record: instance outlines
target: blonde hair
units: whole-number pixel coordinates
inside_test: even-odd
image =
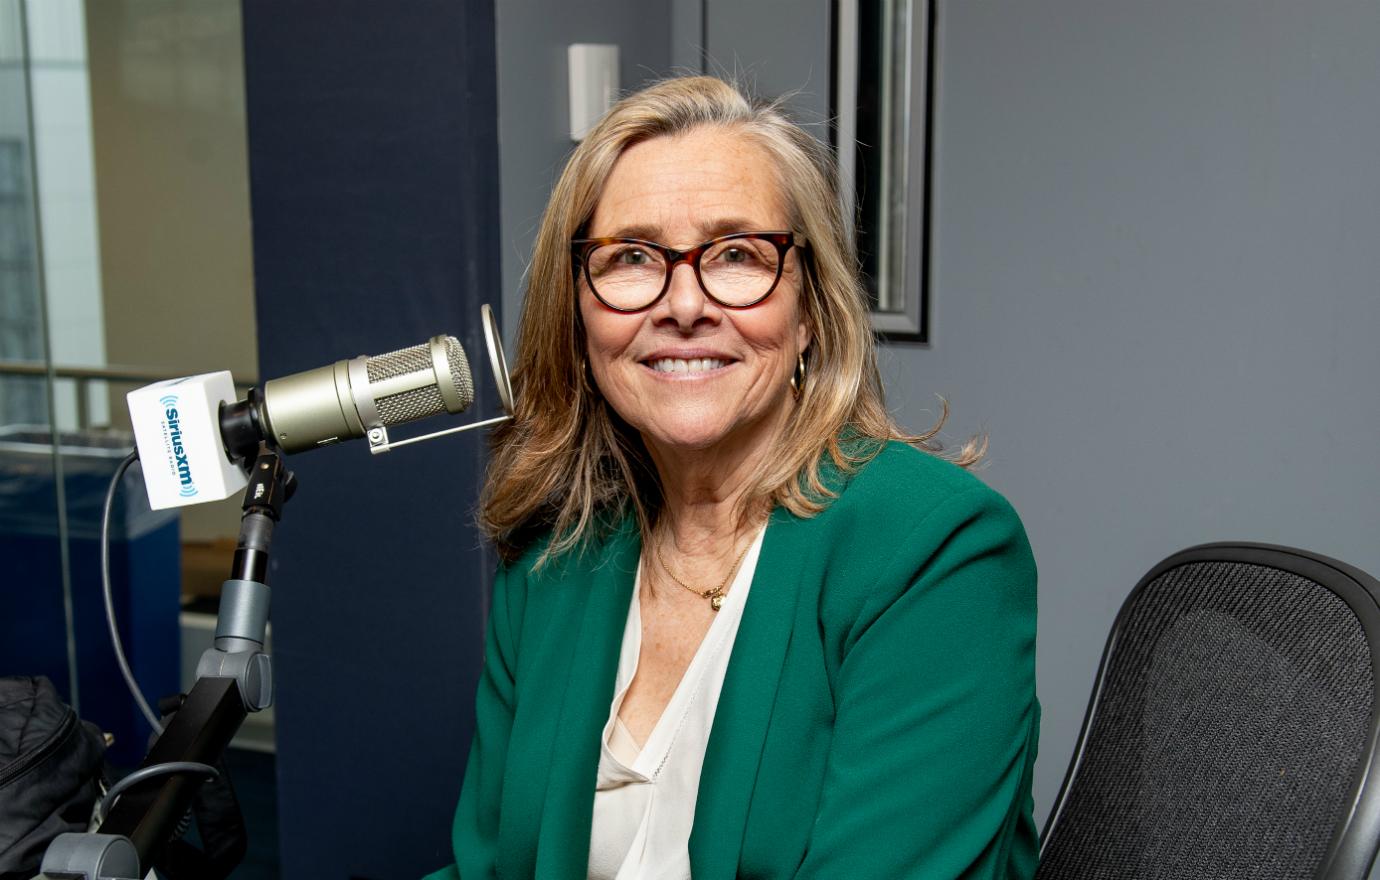
[[[555,186],[537,234],[516,341],[517,356],[512,373],[516,412],[492,437],[492,456],[481,501],[480,524],[505,560],[512,561],[538,534],[553,532],[538,565],[576,548],[633,510],[645,538],[658,518],[662,497],[657,474],[639,434],[615,413],[587,375],[585,333],[579,313],[570,242],[588,224],[616,160],[635,143],[709,126],[737,131],[766,150],[774,162],[792,228],[809,240],[809,252],[802,275],[801,310],[812,335],[803,385],[773,454],[762,463],[743,499],[744,509],[777,504],[804,518],[819,512],[833,496],[820,472],[826,457],[847,474],[875,455],[887,440],[897,439],[938,455],[942,451],[934,439],[948,414],[947,402],[936,426],[917,436],[902,431],[887,413],[851,224],[842,212],[833,152],[787,118],[780,102],[756,102],[721,79],[698,76],[668,79],[620,100],[576,149]],[[972,438],[947,458],[966,468],[985,454],[986,438]]]

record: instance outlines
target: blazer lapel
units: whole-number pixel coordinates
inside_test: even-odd
[[[701,773],[694,823],[688,846],[695,880],[732,880],[736,875],[748,809],[796,612],[800,574],[808,549],[801,540],[800,520],[782,507],[772,512],[721,692]]]
[[[535,877],[577,879],[586,877],[593,802],[600,751],[600,738],[613,696],[619,655],[640,552],[640,538],[635,521],[629,516],[592,561],[595,567],[589,571],[588,595],[569,657],[569,678],[561,706],[551,708],[559,713],[545,803],[538,833]]]

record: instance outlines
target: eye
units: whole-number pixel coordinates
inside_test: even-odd
[[[641,266],[651,262],[651,257],[645,250],[635,247],[629,247],[621,250],[614,256],[614,262],[626,265],[635,266]]]
[[[716,268],[721,270],[764,271],[775,269],[775,254],[767,243],[751,238],[736,238],[714,244],[704,256],[703,264],[708,268]]]

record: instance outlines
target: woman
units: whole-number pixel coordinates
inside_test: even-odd
[[[1034,693],[1035,568],[1020,522],[1003,499],[962,468],[982,455],[972,442],[951,463],[891,423],[884,405],[850,230],[840,211],[831,155],[773,106],[754,105],[721,80],[698,77],[666,81],[621,101],[575,151],[552,196],[538,236],[518,338],[515,418],[496,434],[481,519],[500,553],[473,744],[454,826],[455,864],[432,878],[875,878],[1030,877],[1036,860],[1030,791],[1039,715]]]

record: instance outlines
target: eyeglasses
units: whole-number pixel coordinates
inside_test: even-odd
[[[654,242],[630,238],[573,239],[571,249],[594,296],[613,311],[632,313],[650,308],[669,291],[672,272],[679,262],[689,263],[703,292],[719,306],[742,310],[760,303],[772,293],[782,276],[786,253],[793,247],[806,247],[806,240],[792,232],[743,232],[718,237],[683,252]]]

